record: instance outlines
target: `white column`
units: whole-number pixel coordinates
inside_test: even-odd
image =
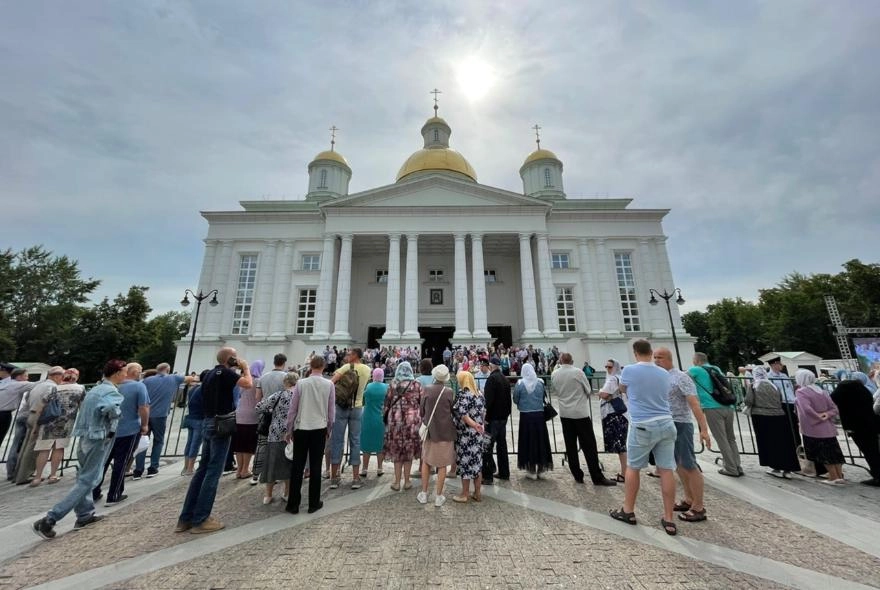
[[[389,251],[386,302],[386,327],[383,338],[385,340],[400,339],[400,259],[400,246],[401,234],[392,232],[389,236]]]
[[[455,309],[455,331],[452,339],[470,338],[471,334],[468,325],[469,321],[467,275],[465,244],[466,233],[455,233],[454,238],[454,287]]]
[[[543,336],[538,328],[538,320],[537,303],[531,251],[531,234],[519,233],[520,257],[521,287],[523,304],[524,322],[524,331],[521,338],[525,341]]]
[[[482,234],[471,233],[473,306],[474,322],[472,337],[489,340],[491,336],[487,327],[487,307],[484,266],[483,239]]]
[[[284,240],[282,254],[277,259],[274,281],[274,296],[272,304],[270,324],[270,339],[283,339],[288,332],[291,324],[290,319],[287,314],[289,309],[290,291],[292,279],[292,258],[294,247],[294,242],[290,240]]]
[[[605,239],[596,239],[596,270],[599,278],[602,297],[604,331],[608,335],[620,336],[622,324],[619,291],[613,260],[607,248]]]
[[[220,335],[231,335],[234,309],[237,295],[241,264],[240,255],[234,251],[234,243],[230,246],[232,250],[228,260],[228,271],[226,285],[226,291],[227,295],[222,306],[223,310],[223,314],[220,329]],[[243,335],[236,337],[242,337]]]
[[[316,306],[316,319],[313,339],[327,339],[330,335],[330,314],[333,297],[333,286],[332,281],[335,259],[335,235],[324,234],[323,250],[320,262],[320,272]]]
[[[213,338],[219,337],[222,318],[226,307],[234,305],[234,295],[226,291],[227,287],[232,247],[232,242],[228,240],[219,240],[220,251],[216,253],[211,276],[210,289],[218,289],[218,300],[221,304],[216,307],[207,306],[205,313],[204,323],[205,327],[203,332],[206,337]]]
[[[418,269],[418,234],[407,234],[407,248],[404,289],[405,297],[404,320],[404,328],[403,339],[416,339],[420,337],[418,330],[418,298],[419,292]]]
[[[558,327],[558,316],[556,308],[556,292],[552,281],[551,260],[548,235],[543,233],[537,235],[538,274],[539,278],[543,327],[543,333],[545,337],[561,337],[562,335]]]
[[[352,234],[342,234],[341,239],[341,247],[337,283],[337,290],[335,316],[335,329],[332,335],[332,339],[350,341],[349,326],[351,283],[351,272],[352,244],[353,238]]]
[[[255,292],[253,313],[253,327],[252,338],[265,339],[268,335],[268,327],[274,295],[273,282],[274,284],[277,247],[279,240],[266,240],[258,261],[257,280]]]
[[[643,306],[643,314],[647,320],[646,331],[650,331],[654,337],[665,337],[669,335],[668,318],[661,307],[665,307],[665,303],[654,305],[647,304],[650,297],[649,289],[653,288],[662,292],[664,286],[658,276],[656,264],[654,260],[649,238],[639,239],[638,254],[639,275],[641,279],[641,284],[637,286],[637,295],[640,306]]]
[[[654,239],[655,260],[657,265],[661,284],[663,288],[670,292],[675,288],[674,280],[666,246],[667,236],[661,236]],[[673,305],[670,301],[673,320],[676,330],[683,330],[678,305]]]
[[[583,303],[584,331],[590,335],[599,335],[602,331],[602,318],[600,306],[598,299],[597,284],[595,269],[592,260],[587,238],[580,238],[578,242],[578,254],[580,270],[580,287]]]
[[[205,252],[201,269],[200,276],[197,287],[197,293],[207,293],[214,287],[210,287],[214,270],[214,263],[216,256],[216,240],[209,240],[205,239]],[[206,305],[206,309],[202,313],[201,321],[202,329],[201,334],[206,332],[207,316],[207,309],[211,307]],[[188,338],[192,336],[192,329],[194,316],[192,316],[189,329],[186,336]]]

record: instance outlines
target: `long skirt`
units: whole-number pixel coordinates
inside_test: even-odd
[[[518,450],[518,468],[532,472],[540,472],[553,469],[552,453],[548,430],[542,411],[521,413],[519,417]]]
[[[257,446],[257,424],[236,424],[236,430],[232,437],[231,448],[234,453],[241,453],[254,454]]]
[[[607,453],[625,453],[627,450],[626,444],[629,424],[625,414],[613,413],[602,418],[604,447]]]
[[[270,483],[278,481],[285,481],[290,479],[292,472],[292,461],[288,460],[285,455],[286,442],[270,442],[266,443],[266,447],[265,460],[259,473],[259,479],[260,483]]]
[[[813,461],[817,464],[828,465],[839,465],[845,462],[838,440],[834,437],[822,438],[817,438],[803,435],[804,448],[807,458]]]
[[[788,417],[784,415],[776,416],[753,415],[752,420],[758,451],[760,465],[781,471],[796,472],[801,470],[796,451],[796,442],[791,433]]]

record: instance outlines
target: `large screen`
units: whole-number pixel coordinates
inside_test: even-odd
[[[872,368],[880,368],[880,338],[854,338],[853,343],[860,367],[863,372],[869,373]]]

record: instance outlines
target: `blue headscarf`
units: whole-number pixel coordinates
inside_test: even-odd
[[[872,395],[877,391],[877,386],[869,378],[866,374],[862,372],[857,371],[852,373],[851,374],[851,378],[860,382],[869,390]]]
[[[398,364],[395,373],[395,380],[399,382],[404,381],[410,381],[414,380],[414,375],[413,370],[411,364],[407,361],[403,361]]]

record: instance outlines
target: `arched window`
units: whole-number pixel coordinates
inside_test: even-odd
[[[544,171],[545,188],[551,188],[553,187],[551,175],[551,172],[549,168],[545,168]]]
[[[439,131],[438,129],[434,129],[433,132],[433,138],[435,142],[439,142]]]
[[[319,184],[317,188],[327,188],[327,171],[325,170],[321,170],[320,173],[320,177]]]

